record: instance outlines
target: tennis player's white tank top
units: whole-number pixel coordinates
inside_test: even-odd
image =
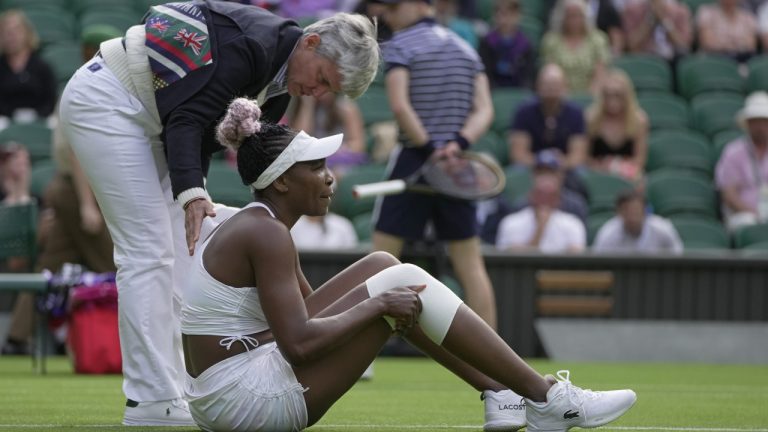
[[[256,333],[269,329],[268,324],[264,315],[256,287],[231,287],[213,278],[205,268],[203,261],[203,255],[209,241],[217,233],[213,232],[203,243],[197,252],[189,279],[184,294],[184,302],[181,312],[181,332],[188,335],[214,335],[232,337],[236,339],[240,336]],[[274,214],[266,205],[253,201],[242,209],[257,207],[265,208],[274,219]]]

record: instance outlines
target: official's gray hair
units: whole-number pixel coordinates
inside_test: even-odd
[[[353,99],[358,97],[365,92],[377,73],[380,55],[378,44],[376,40],[376,25],[366,17],[358,14],[339,13],[318,21],[304,28],[304,35],[315,33],[320,36],[320,43],[317,47],[317,53],[335,63],[342,77],[341,87],[344,94]]]
[[[586,33],[592,31],[594,27],[589,19],[587,4],[584,0],[559,0],[555,6],[551,13],[549,30],[559,34],[563,32],[563,27],[566,9],[569,6],[574,5],[578,7],[582,12],[584,20],[584,28]]]

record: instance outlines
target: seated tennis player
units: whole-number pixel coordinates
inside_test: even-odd
[[[259,106],[247,99],[235,99],[218,129],[219,141],[238,150],[237,163],[242,180],[254,190],[255,201],[218,226],[199,248],[182,308],[182,329],[187,372],[185,394],[194,420],[205,431],[298,431],[316,423],[337,400],[351,388],[395,330],[487,397],[512,389],[526,399],[516,401],[519,411],[526,413],[518,425],[499,415],[486,416],[485,430],[515,430],[527,424],[527,431],[565,431],[573,427],[598,427],[616,419],[631,407],[637,398],[632,390],[593,392],[575,387],[564,370],[558,377],[542,377],[513,352],[495,332],[443,284],[416,266],[401,263],[384,252],[370,254],[331,279],[317,290],[312,290],[302,272],[289,230],[301,215],[322,215],[327,212],[333,193],[333,178],[324,161],[338,149],[342,141],[341,134],[320,139],[280,126],[259,123]]]

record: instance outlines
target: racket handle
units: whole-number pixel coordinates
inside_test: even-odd
[[[352,191],[353,197],[358,199],[373,196],[394,194],[402,192],[406,189],[406,182],[398,179],[399,180],[394,180],[358,185],[353,186]]]

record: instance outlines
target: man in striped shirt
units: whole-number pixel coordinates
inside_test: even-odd
[[[399,145],[390,158],[390,179],[405,178],[414,173],[429,159],[465,150],[486,132],[494,117],[488,81],[482,63],[474,49],[452,32],[434,22],[431,2],[427,0],[377,0],[387,6],[383,19],[395,31],[392,39],[384,45],[385,79],[389,101],[400,130]],[[452,265],[464,289],[466,303],[492,327],[496,328],[496,306],[492,287],[482,258],[474,203],[429,195],[406,193],[384,197],[378,202],[373,247],[399,256],[405,240],[423,239],[427,222],[432,222],[437,238],[447,242]],[[486,408],[486,430],[515,430],[525,424],[525,411],[520,397],[474,369],[454,359],[434,357],[456,372],[472,386],[483,392]]]

